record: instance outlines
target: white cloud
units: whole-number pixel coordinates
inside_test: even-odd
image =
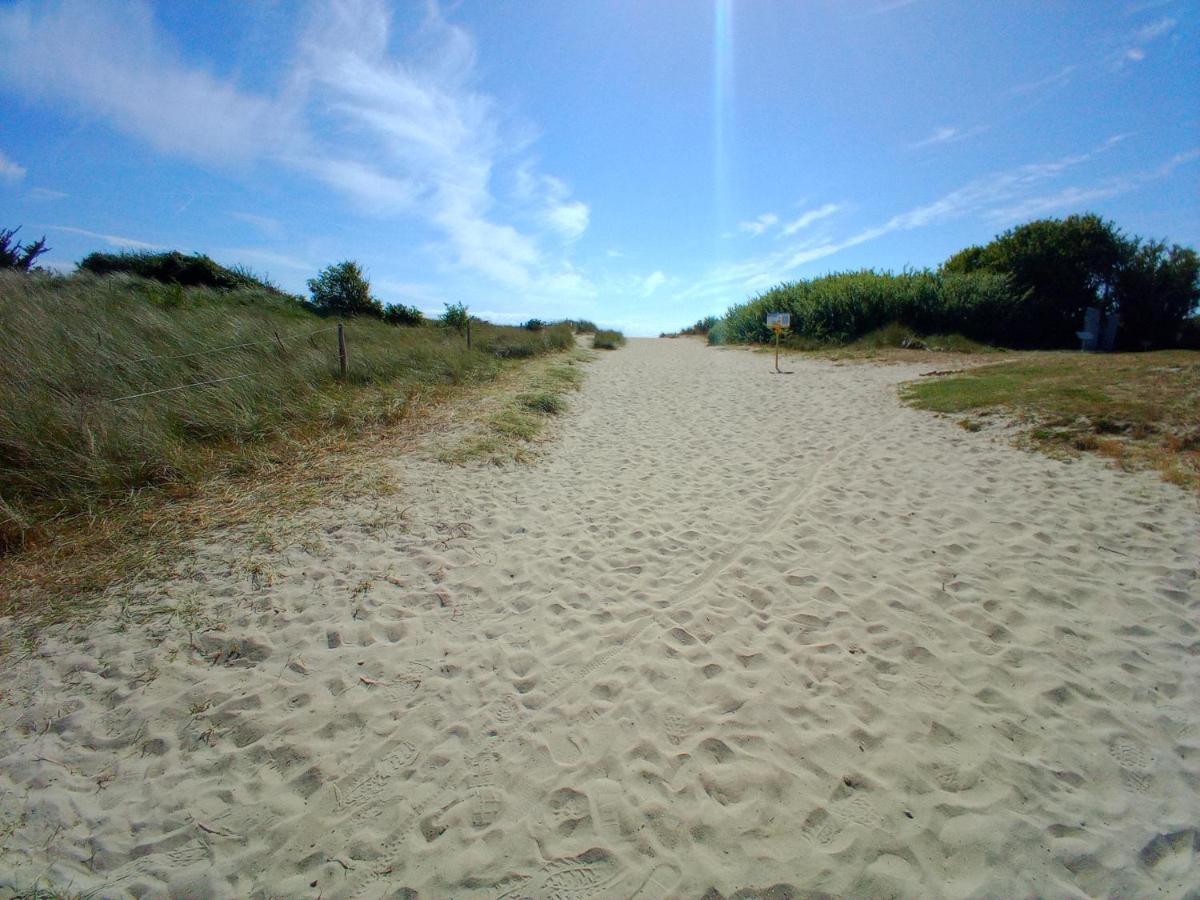
[[[23,179],[27,171],[25,168],[9,158],[0,150],[0,180],[15,182]]]
[[[786,224],[782,229],[782,235],[789,236],[808,227],[814,223],[837,213],[843,207],[839,204],[833,203],[827,203],[818,208],[807,211],[794,220]]]
[[[286,109],[268,98],[252,96],[200,69],[187,66],[165,42],[156,28],[150,8],[142,3],[116,3],[103,0],[62,0],[40,4],[13,4],[0,12],[0,77],[29,94],[64,99],[83,112],[108,118],[126,131],[142,137],[161,150],[207,160],[245,159],[259,155],[269,145],[295,132]]]
[[[642,287],[642,293],[643,297],[648,297],[664,284],[666,277],[663,272],[656,270],[644,280]]]
[[[761,235],[779,222],[778,216],[773,213],[766,213],[759,216],[755,220],[741,222],[738,226],[739,230],[752,236],[757,236]]]
[[[75,234],[101,240],[108,244],[122,249],[145,250],[163,250],[168,248],[161,245],[122,236],[96,232],[71,226],[53,225],[46,225],[45,229]]]
[[[372,215],[413,218],[442,236],[437,252],[443,266],[458,274],[474,271],[507,288],[534,293],[567,285],[578,291],[590,291],[585,278],[560,254],[589,227],[590,210],[562,181],[533,171],[532,164],[519,158],[529,138],[502,117],[495,101],[475,86],[476,50],[470,34],[446,22],[432,2],[418,31],[404,35],[415,50],[403,57],[391,54],[392,18],[383,0],[313,0],[311,21],[276,95],[256,94],[180,55],[154,19],[153,6],[138,0],[54,0],[45,3],[17,2],[0,10],[0,82],[34,96],[66,102],[69,106],[104,119],[162,151],[217,165],[236,163],[282,165],[319,181]],[[496,168],[509,165],[525,167],[537,188],[536,197],[496,196]]]
[[[26,199],[37,201],[53,201],[67,198],[69,195],[65,192],[39,187],[30,188],[26,195]]]

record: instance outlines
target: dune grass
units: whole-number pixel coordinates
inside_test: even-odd
[[[584,377],[582,364],[594,358],[587,350],[577,349],[567,354],[534,361],[523,373],[519,380],[500,378],[485,402],[488,410],[473,427],[450,437],[438,455],[443,462],[458,465],[481,462],[499,465],[509,462],[526,462],[535,457],[538,443],[552,419],[567,410],[566,396],[580,388]]]
[[[1200,490],[1200,352],[1179,350],[1134,354],[1086,354],[1071,352],[1021,354],[1010,362],[981,366],[934,379],[905,384],[901,396],[916,407],[953,415],[971,414],[961,422],[970,431],[982,427],[981,417],[998,414],[1021,421],[1024,439],[1041,449],[1056,454],[1099,452],[1126,469],[1156,468],[1169,482]]]
[[[599,330],[595,332],[593,344],[594,349],[601,349],[614,350],[623,345],[627,341],[621,332],[613,330]]]
[[[566,325],[534,331],[475,323],[471,350],[457,331],[433,326],[403,328],[358,318],[347,323],[348,377],[339,378],[335,321],[320,318],[284,295],[252,288],[224,291],[168,285],[125,276],[58,277],[0,274],[0,612],[67,609],[73,595],[95,593],[123,574],[152,568],[170,545],[200,527],[246,521],[263,511],[310,503],[333,486],[353,492],[384,486],[335,460],[364,435],[384,441],[406,420],[474,384],[486,384],[518,365],[513,361],[570,347],[575,339]]]

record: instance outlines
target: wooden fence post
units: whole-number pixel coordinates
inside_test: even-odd
[[[466,323],[466,333],[467,349],[470,350],[472,345],[471,334],[471,325],[470,316],[468,315]]]
[[[340,376],[345,380],[347,373],[347,351],[343,323],[339,322],[337,327],[338,349]]]

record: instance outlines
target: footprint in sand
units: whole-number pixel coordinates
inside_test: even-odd
[[[825,852],[835,852],[843,848],[844,838],[844,830],[836,818],[822,808],[817,808],[807,816],[800,828],[800,835],[815,849]]]
[[[622,833],[624,794],[619,784],[611,779],[601,778],[592,782],[588,788],[588,796],[590,800],[593,821],[599,833],[610,839],[619,839]]]
[[[544,897],[559,900],[589,900],[596,897],[605,897],[613,895],[611,891],[624,874],[624,870],[614,854],[603,848],[592,848],[577,856],[552,860],[531,876],[524,877],[520,884],[500,896],[497,900],[523,900],[530,897]]]
[[[503,810],[503,802],[502,795],[496,785],[496,774],[500,760],[499,754],[492,751],[485,751],[467,758],[467,786],[470,797],[469,804],[472,824],[477,828],[487,828],[496,822]]]
[[[691,735],[693,729],[691,721],[684,715],[675,711],[669,711],[663,715],[662,722],[668,740],[674,745],[678,745]]]

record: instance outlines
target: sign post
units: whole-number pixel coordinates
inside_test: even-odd
[[[782,332],[790,326],[790,313],[767,313],[766,324],[774,330],[775,338],[775,373],[783,374],[779,368],[779,343]]]

